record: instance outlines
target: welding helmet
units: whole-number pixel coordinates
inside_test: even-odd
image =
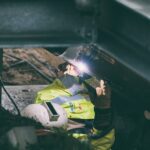
[[[83,73],[83,72],[91,76],[96,76],[96,77],[100,76],[101,73],[100,72],[98,68],[100,59],[99,60],[100,54],[100,50],[96,45],[92,44],[81,44],[83,45],[78,45],[67,48],[64,53],[59,57],[61,57],[65,60],[69,62],[71,64],[75,66]]]
[[[91,50],[90,45],[83,44],[81,45],[73,46],[66,49],[64,53],[59,56],[74,66],[78,68],[81,73],[84,73],[82,72],[90,74],[89,64],[87,63],[90,61],[88,61],[91,56]]]
[[[24,108],[21,113],[22,116],[33,119],[38,122],[40,122],[43,126],[47,128],[56,127],[60,128],[61,127],[66,128],[68,120],[67,118],[67,114],[66,111],[59,105],[54,103],[52,104],[55,109],[57,112],[59,116],[60,117],[56,120],[51,120],[51,116],[48,111],[46,107],[44,105],[40,104],[31,104]]]

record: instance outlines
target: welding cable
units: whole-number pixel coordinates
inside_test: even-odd
[[[16,109],[19,116],[21,116],[20,111],[17,106],[15,102],[11,96],[7,91],[1,78],[0,79],[1,85],[6,94]]]

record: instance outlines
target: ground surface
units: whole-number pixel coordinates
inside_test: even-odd
[[[13,99],[18,107],[21,112],[23,109],[24,108],[28,105],[34,103],[36,95],[37,92],[47,86],[48,85],[21,85],[17,86],[5,86],[5,87],[7,91]],[[7,110],[10,112],[14,113],[12,114],[17,114],[17,112],[14,106],[4,91],[2,91],[2,106]]]
[[[35,96],[38,91],[46,86],[51,82],[47,80],[47,78],[51,80],[55,79],[57,76],[57,69],[58,65],[62,63],[64,61],[59,57],[54,55],[45,49],[41,48],[37,48],[35,49],[4,49],[3,66],[3,73],[2,77],[5,87],[7,91],[14,100],[20,111],[26,106],[29,104],[34,103]],[[2,106],[6,109],[13,113],[16,113],[16,110],[14,106],[6,94],[3,89],[2,96]],[[40,72],[43,76],[40,75],[38,71],[40,71]]]
[[[4,49],[3,66],[3,80],[6,84],[11,85],[24,85],[43,84],[47,84],[49,81],[43,78],[35,69],[35,68],[39,71],[47,78],[53,78],[57,77],[57,67],[60,63],[64,62],[63,61],[60,57],[56,56],[49,52],[45,49],[41,48],[32,49],[34,48],[30,49]]]

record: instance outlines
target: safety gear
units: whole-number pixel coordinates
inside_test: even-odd
[[[37,103],[41,103],[44,101],[50,100],[51,101],[60,105],[66,110],[68,118],[75,119],[94,119],[95,114],[94,111],[94,106],[90,100],[90,98],[84,85],[80,85],[78,80],[80,79],[78,77],[74,77],[69,75],[66,75],[62,78],[54,80],[54,82],[47,87],[37,93],[36,102]]]
[[[79,46],[75,46],[67,48],[64,53],[59,56],[61,57],[69,62],[71,62],[72,64],[73,60],[78,60],[80,56],[81,52],[83,49],[85,45],[77,45]]]
[[[50,121],[50,116],[46,108],[41,104],[31,104],[26,107],[22,110],[21,115],[25,117],[31,118],[37,121],[38,122],[40,122],[43,126],[47,128],[54,127],[64,127],[64,128],[66,127],[68,122],[67,115],[66,111],[59,105],[54,103],[53,104],[53,105],[55,109],[59,115],[59,117],[57,121]]]
[[[76,46],[70,47],[69,48],[65,50],[65,52],[61,55],[59,56],[62,58],[77,68],[78,68],[78,70],[81,74],[86,73],[90,74],[90,71],[87,64],[86,63],[85,61],[84,63],[83,55],[85,55],[85,48],[87,48],[87,45],[80,45]]]
[[[111,150],[111,148],[115,141],[115,130],[113,129],[111,130],[110,131],[110,132],[104,135],[102,136],[104,137],[98,138],[93,138],[91,141],[92,146],[93,144],[93,150]],[[104,131],[99,131],[95,129],[93,129],[93,132],[96,132],[92,134],[99,135]]]
[[[80,130],[77,130],[77,133],[73,133],[72,136],[77,139],[84,142],[86,141],[86,142],[90,140],[92,147],[93,150],[111,150],[112,145],[114,144],[115,138],[115,130],[113,129],[109,130],[109,132],[108,133],[103,135],[102,137],[101,134],[102,135],[104,131],[100,131],[95,129],[94,127],[92,130],[88,132],[88,131],[84,133],[80,132]],[[99,137],[100,135],[101,137]]]
[[[44,101],[49,100],[55,103],[59,104],[66,110],[68,118],[74,119],[78,119],[84,121],[85,126],[78,128],[84,130],[82,134],[82,132],[78,132],[79,131],[77,127],[76,129],[70,129],[68,132],[73,135],[73,137],[77,138],[81,140],[88,141],[90,138],[90,141],[94,148],[94,150],[110,150],[114,142],[114,129],[110,129],[107,133],[103,132],[103,130],[97,130],[93,128],[93,124],[91,120],[88,119],[94,119],[95,117],[94,106],[91,101],[92,100],[89,96],[88,90],[86,88],[83,83],[81,83],[79,78],[78,77],[74,77],[66,74],[65,76],[64,76],[59,79],[54,80],[52,84],[51,84],[47,87],[37,93],[36,102],[37,103],[41,103]],[[74,132],[76,130],[77,128],[77,132]]]
[[[106,56],[104,54],[100,48],[93,44],[81,44],[83,45],[78,45],[70,47],[67,49],[66,49],[64,53],[59,56],[71,64],[77,67],[77,68],[82,66],[78,63],[84,64],[88,67],[84,67],[84,73],[87,73],[88,75],[97,77],[99,79],[100,76],[101,78],[101,73],[100,69],[97,69],[97,66],[99,66],[100,58],[103,57],[104,57],[104,60]],[[115,63],[114,60],[110,59],[109,61],[114,64]],[[106,58],[107,60],[108,62],[108,58]]]

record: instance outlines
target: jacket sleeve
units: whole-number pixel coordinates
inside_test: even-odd
[[[113,143],[114,145],[115,137],[115,131],[116,130],[112,129],[107,133],[101,137],[99,136],[102,135],[104,131],[102,130],[93,129],[93,135],[96,135],[92,137],[91,138],[91,144],[94,150],[111,150]]]
[[[94,125],[93,123],[95,129],[96,128],[98,130],[104,130],[110,127],[111,125],[112,127],[112,119],[113,121],[112,114],[112,109],[111,108],[103,109],[98,108],[94,108],[95,114]]]

